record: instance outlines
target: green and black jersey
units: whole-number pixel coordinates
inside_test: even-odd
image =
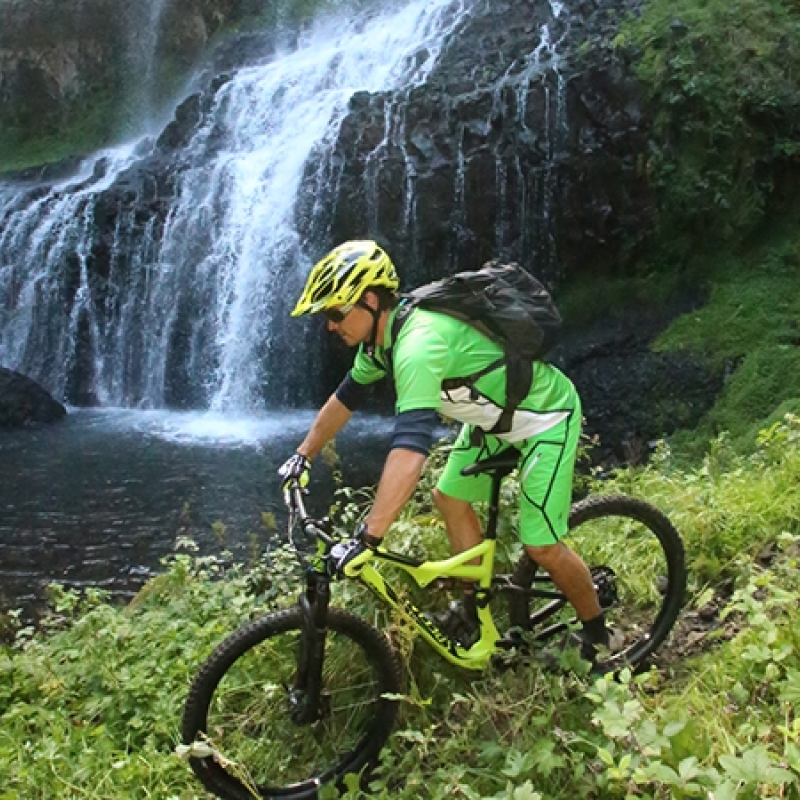
[[[362,344],[349,374],[358,384],[367,385],[382,379],[388,373],[392,375],[397,395],[396,410],[397,414],[422,409],[436,411],[447,417],[489,431],[498,420],[505,402],[505,367],[500,367],[478,378],[473,387],[464,386],[451,390],[443,390],[443,381],[476,374],[502,357],[502,346],[484,336],[469,324],[450,316],[417,308],[400,329],[397,342],[391,342],[392,323],[396,310],[391,313],[385,329],[385,342],[370,357]],[[519,442],[555,427],[579,405],[575,388],[569,379],[553,365],[535,361],[531,391],[515,412],[510,431],[496,437],[509,442]],[[391,366],[386,362],[391,349]]]

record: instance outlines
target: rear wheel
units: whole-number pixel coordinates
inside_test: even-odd
[[[322,694],[312,722],[297,722],[306,715],[303,693],[296,688],[301,683],[304,616],[298,608],[269,615],[234,633],[213,652],[194,680],[185,705],[182,730],[184,743],[207,747],[209,752],[190,759],[193,770],[207,788],[221,798],[251,800],[255,797],[314,798],[321,784],[338,781],[347,773],[358,772],[377,758],[393,727],[398,703],[385,695],[400,691],[399,663],[385,636],[359,618],[338,609],[329,609],[322,679]]]
[[[627,665],[639,665],[661,645],[670,633],[682,606],[686,587],[686,576],[683,545],[675,528],[662,512],[642,500],[620,495],[592,497],[573,505],[569,522],[570,533],[564,541],[581,556],[591,571],[608,626],[620,634],[619,648],[610,654],[601,654],[596,667],[601,670],[612,671]],[[518,592],[510,595],[510,616],[512,624],[525,631],[532,631],[534,640],[544,640],[566,631],[569,625],[577,622],[572,606],[564,601],[544,600]],[[523,589],[555,589],[549,579],[528,556],[523,555],[514,573],[513,582]]]

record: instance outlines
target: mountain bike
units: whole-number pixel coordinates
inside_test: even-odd
[[[329,566],[331,549],[340,541],[328,521],[311,519],[304,505],[304,490],[296,483],[286,488],[290,541],[305,569],[305,587],[296,605],[251,622],[224,640],[204,663],[192,684],[184,708],[182,732],[193,770],[207,789],[226,800],[261,798],[314,798],[326,783],[340,783],[346,774],[364,772],[375,762],[394,725],[401,691],[401,660],[385,635],[364,619],[330,605],[331,583],[339,578]],[[494,574],[501,482],[516,467],[517,455],[506,452],[468,466],[464,474],[490,473],[493,482],[484,538],[479,545],[447,559],[423,561],[381,547],[362,553],[345,567],[346,577],[359,581],[408,621],[415,632],[446,660],[465,669],[484,670],[495,660],[505,664],[520,657],[533,661],[540,643],[567,637],[576,620],[566,598],[524,553],[512,574]],[[622,635],[622,649],[600,655],[594,669],[601,672],[640,667],[668,637],[682,605],[686,581],[683,545],[675,528],[663,513],[641,500],[621,495],[590,497],[572,506],[569,543],[588,563],[608,624]],[[422,595],[451,591],[465,580],[475,582],[479,638],[468,648],[444,634],[434,616],[423,612],[388,575],[404,572]]]

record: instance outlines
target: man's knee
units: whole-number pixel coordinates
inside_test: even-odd
[[[552,544],[539,546],[537,545],[526,545],[525,548],[528,555],[543,568],[547,570],[553,565],[557,564],[565,554],[566,547],[560,542]]]
[[[444,493],[436,487],[433,491],[433,497],[434,503],[439,511],[443,513],[450,511],[464,511],[472,505],[468,502],[451,496]]]

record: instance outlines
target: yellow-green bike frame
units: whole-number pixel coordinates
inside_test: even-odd
[[[425,640],[443,657],[452,663],[463,668],[483,670],[497,650],[497,643],[500,638],[488,604],[478,603],[477,612],[480,625],[480,639],[467,650],[448,637],[426,616],[407,599],[399,596],[380,572],[381,561],[388,562],[408,573],[419,586],[424,588],[436,580],[449,579],[474,581],[478,586],[478,594],[491,590],[496,548],[496,539],[486,539],[476,546],[459,554],[443,560],[418,562],[382,549],[365,551],[345,567],[345,575],[359,580],[391,607],[397,609],[410,621]],[[478,564],[467,563],[475,559],[480,559]]]

